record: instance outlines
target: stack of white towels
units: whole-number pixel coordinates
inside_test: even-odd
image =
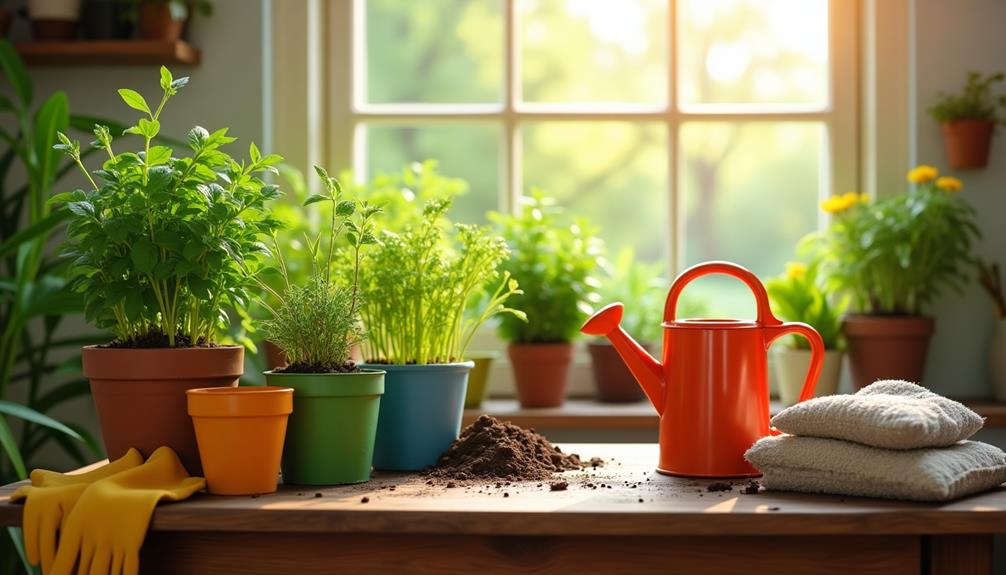
[[[925,501],[946,501],[999,486],[1006,480],[1006,453],[994,446],[968,439],[984,425],[984,419],[965,406],[912,383],[896,380],[881,380],[851,395],[836,395],[817,398],[788,407],[773,418],[772,425],[784,434],[762,438],[748,450],[745,457],[764,474],[762,484],[768,489]]]

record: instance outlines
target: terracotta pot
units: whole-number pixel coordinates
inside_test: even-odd
[[[806,349],[796,349],[788,347],[780,349],[773,349],[772,359],[778,384],[780,401],[788,407],[798,402],[810,365],[811,357],[811,351]],[[827,350],[820,375],[815,388],[814,398],[835,394],[839,384],[844,353],[837,350]]]
[[[541,344],[512,344],[507,348],[514,375],[518,398],[521,406],[527,408],[559,407],[564,403],[568,380],[568,374],[572,359],[573,347],[571,343],[545,343]]]
[[[843,332],[848,341],[853,383],[857,390],[879,379],[900,379],[921,384],[929,344],[934,328],[933,318],[922,316],[894,317],[858,315],[849,315],[843,321]]]
[[[646,397],[641,387],[613,346],[608,341],[594,341],[588,343],[587,347],[591,357],[596,397],[600,402],[634,402],[642,400]],[[652,346],[648,344],[642,345],[652,355]]]
[[[1006,318],[998,318],[990,345],[989,353],[990,369],[993,385],[993,390],[996,400],[1002,402],[1006,402]]]
[[[186,20],[173,20],[170,8],[167,2],[153,2],[145,1],[140,4],[138,23],[139,38],[150,40],[158,40],[174,42],[180,40]]]
[[[984,120],[960,120],[953,122],[946,122],[941,124],[945,149],[950,166],[955,169],[964,170],[983,168],[987,165],[992,136],[994,132],[995,124]]]
[[[160,446],[172,447],[191,475],[201,475],[202,469],[192,423],[187,410],[186,391],[195,388],[236,386],[239,378],[243,373],[243,347],[234,346],[209,348],[125,349],[88,346],[82,349],[83,373],[89,380],[107,454],[110,459],[121,457],[131,447],[135,447],[147,458]]]
[[[27,6],[29,18],[31,22],[33,39],[41,41],[62,41],[71,40],[75,37],[77,24],[80,14],[80,0],[28,0]]]
[[[191,389],[186,392],[188,413],[192,418],[208,492],[220,495],[247,495],[276,492],[288,419],[293,407],[293,389],[286,387],[250,387],[218,387]]]
[[[480,407],[484,401],[488,386],[489,376],[491,368],[493,362],[500,357],[500,353],[493,351],[467,353],[466,360],[474,361],[474,366],[469,374],[467,391],[464,405],[465,409],[475,409]]]

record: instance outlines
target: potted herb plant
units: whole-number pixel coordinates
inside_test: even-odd
[[[526,285],[535,288],[513,298],[513,305],[526,313],[527,321],[517,317],[502,316],[498,330],[502,338],[510,343],[508,353],[513,369],[518,398],[522,407],[555,407],[561,405],[565,398],[569,368],[572,360],[574,340],[584,319],[597,295],[594,291],[597,282],[591,276],[602,250],[600,241],[584,221],[561,225],[555,201],[534,189],[525,199],[519,215],[492,214],[509,244],[512,255],[503,268]]]
[[[940,94],[936,103],[929,110],[930,115],[940,124],[949,163],[952,168],[963,170],[984,168],[987,164],[992,135],[1000,122],[999,111],[1001,107],[1006,106],[1006,95],[992,95],[992,87],[1006,79],[1003,73],[984,75],[978,72],[973,71],[968,73],[965,85],[960,94]]]
[[[808,265],[798,262],[789,262],[783,275],[768,280],[765,285],[774,313],[785,321],[803,322],[814,328],[821,336],[825,346],[825,360],[815,390],[815,398],[836,393],[840,379],[843,356],[842,325],[842,316],[848,305],[848,297],[841,298],[833,304],[821,285],[816,261]],[[793,405],[798,401],[811,361],[810,343],[803,337],[791,336],[785,347],[774,349],[772,354],[778,386],[780,399],[786,406]]]
[[[602,302],[630,302],[623,315],[622,324],[628,332],[634,334],[642,346],[652,353],[655,345],[659,345],[662,338],[662,316],[664,300],[667,290],[663,280],[663,266],[659,264],[648,264],[636,261],[633,248],[622,249],[612,263],[602,259],[600,265],[605,273],[600,290]],[[639,401],[645,398],[642,389],[607,338],[596,338],[586,344],[590,355],[597,400],[604,402],[626,402]]]
[[[361,263],[365,248],[378,243],[374,231],[374,219],[381,212],[377,207],[345,198],[341,183],[322,168],[315,167],[326,193],[309,196],[304,204],[324,203],[330,208],[326,240],[321,235],[307,239],[313,265],[313,276],[303,285],[293,284],[279,242],[274,239],[276,256],[285,286],[281,294],[267,287],[278,304],[269,308],[273,316],[264,325],[268,337],[284,354],[289,365],[265,372],[268,385],[287,386],[294,389],[294,411],[290,419],[282,467],[285,482],[312,485],[357,483],[369,481],[382,394],[385,390],[385,370],[361,369],[351,360],[351,349],[366,339],[359,313],[365,302],[360,289]],[[350,260],[345,274],[333,273],[341,238]]]
[[[27,0],[27,7],[28,15],[31,22],[33,38],[38,41],[63,41],[73,39],[76,33],[77,24],[80,17],[81,0]]]
[[[990,345],[989,354],[994,396],[999,401],[1006,401],[1006,290],[1003,285],[999,265],[995,263],[986,263],[979,261],[977,266],[979,283],[992,299],[996,321]]]
[[[364,345],[367,366],[387,370],[385,394],[381,403],[374,459],[375,468],[391,470],[417,470],[433,464],[459,435],[469,371],[474,362],[464,360],[469,344],[482,323],[497,314],[522,320],[523,313],[506,306],[507,299],[520,292],[516,279],[498,269],[510,254],[505,241],[484,227],[457,224],[451,233],[443,226],[443,218],[452,203],[448,200],[427,201],[420,220],[406,226],[399,234],[385,229],[380,237],[381,245],[361,274],[365,299],[362,316],[370,335]],[[465,314],[471,303],[486,288],[490,294],[478,314]]]
[[[853,380],[857,390],[879,379],[901,379],[921,383],[928,346],[934,327],[934,319],[924,314],[926,307],[947,287],[960,289],[968,275],[964,268],[972,262],[971,247],[973,240],[980,236],[973,208],[956,194],[963,188],[959,179],[939,176],[935,168],[922,165],[910,171],[907,179],[913,184],[907,192],[868,203],[863,195],[851,193],[831,198],[822,203],[823,209],[833,215],[833,221],[826,231],[811,236],[810,241],[820,259],[826,290],[850,295],[852,312],[844,317],[843,333],[848,343]]]
[[[110,130],[101,126],[95,128],[96,144],[107,157],[102,168],[92,173],[83,166],[79,144],[60,134],[60,148],[79,166],[91,186],[55,196],[50,201],[65,205],[71,214],[64,253],[71,262],[73,287],[84,295],[86,319],[115,335],[110,344],[83,348],[83,374],[89,378],[108,455],[115,459],[134,446],[146,455],[165,445],[175,449],[188,470],[196,474],[201,470],[192,424],[186,409],[186,389],[235,385],[242,372],[243,348],[215,343],[217,331],[227,323],[226,309],[246,305],[250,285],[269,249],[260,241],[277,227],[263,204],[281,195],[279,189],[259,178],[282,159],[276,155],[262,155],[254,144],[249,145],[249,160],[237,161],[221,149],[234,141],[225,128],[211,133],[201,127],[191,128],[186,138],[189,154],[179,155],[170,147],[153,144],[161,129],[160,116],[166,104],[187,82],[188,78],[175,78],[162,66],[159,84],[164,94],[152,109],[138,92],[126,89],[118,92],[128,106],[144,114],[126,133],[140,137],[140,151],[114,151]]]

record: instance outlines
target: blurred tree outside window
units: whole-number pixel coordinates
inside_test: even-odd
[[[586,216],[599,227],[612,255],[630,244],[641,259],[666,262],[675,271],[707,259],[731,259],[764,276],[775,275],[792,256],[797,239],[818,227],[818,199],[830,193],[832,144],[828,133],[836,115],[831,96],[833,56],[829,51],[830,11],[837,9],[826,0],[423,0],[354,0],[352,9],[361,11],[354,34],[363,35],[353,62],[366,82],[352,111],[358,131],[353,161],[361,178],[396,170],[408,162],[437,158],[443,173],[466,179],[471,186],[451,211],[455,221],[483,223],[486,210],[514,210],[520,195],[537,186],[555,196],[567,211]],[[744,287],[720,278],[705,278],[693,286],[716,314],[752,317],[755,307]]]

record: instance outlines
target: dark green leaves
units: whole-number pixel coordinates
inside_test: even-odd
[[[319,202],[328,201],[332,200],[327,196],[316,194],[312,194],[304,201],[304,206],[308,206]]]
[[[151,110],[142,95],[135,91],[130,89],[119,89],[118,92],[123,101],[130,107],[136,110],[144,112],[150,116],[153,115]]]
[[[158,261],[158,249],[152,242],[146,239],[141,239],[131,247],[131,258],[134,268],[141,273],[148,273],[152,272]]]
[[[7,39],[0,39],[0,68],[20,101],[22,107],[26,109],[31,105],[32,97],[32,85],[25,67],[12,44]]]

